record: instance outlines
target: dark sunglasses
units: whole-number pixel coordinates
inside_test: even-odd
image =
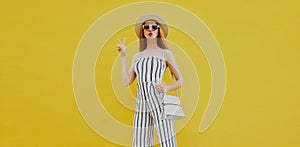
[[[159,25],[143,25],[143,29],[148,30],[151,28],[153,30],[155,30],[159,28]]]

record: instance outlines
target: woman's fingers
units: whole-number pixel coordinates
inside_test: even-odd
[[[157,91],[160,92],[164,92],[164,86],[161,84],[160,84],[156,86]]]
[[[125,36],[122,43],[120,39],[119,37],[118,39],[118,46],[125,46],[126,42],[126,38]]]
[[[126,37],[124,37],[123,42],[124,46],[126,43]]]
[[[120,50],[125,50],[126,49],[125,42],[126,44],[126,39],[124,36],[123,43],[121,42],[120,38],[118,38],[118,42],[117,47],[120,48],[122,49]]]
[[[121,53],[125,55],[126,46],[125,45],[126,41],[126,37],[125,36],[122,43],[119,37],[118,39],[117,50]]]

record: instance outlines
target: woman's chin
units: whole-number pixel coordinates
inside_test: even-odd
[[[150,39],[155,39],[157,37],[155,36],[148,36],[145,38]]]

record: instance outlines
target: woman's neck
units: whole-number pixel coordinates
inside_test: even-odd
[[[158,49],[159,47],[157,44],[157,38],[153,38],[155,39],[147,39],[147,45],[146,49]]]

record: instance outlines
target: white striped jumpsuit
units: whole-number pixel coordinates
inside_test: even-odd
[[[154,147],[154,134],[153,132],[155,127],[158,136],[159,142],[161,147],[175,147],[177,146],[173,120],[171,119],[161,119],[162,111],[162,93],[160,93],[155,89],[156,83],[162,83],[162,79],[166,68],[166,61],[163,54],[163,57],[155,56],[149,56],[140,58],[136,61],[134,69],[136,73],[138,81],[137,82],[137,91],[136,110],[134,116],[134,120],[133,141],[132,143],[133,147]]]

